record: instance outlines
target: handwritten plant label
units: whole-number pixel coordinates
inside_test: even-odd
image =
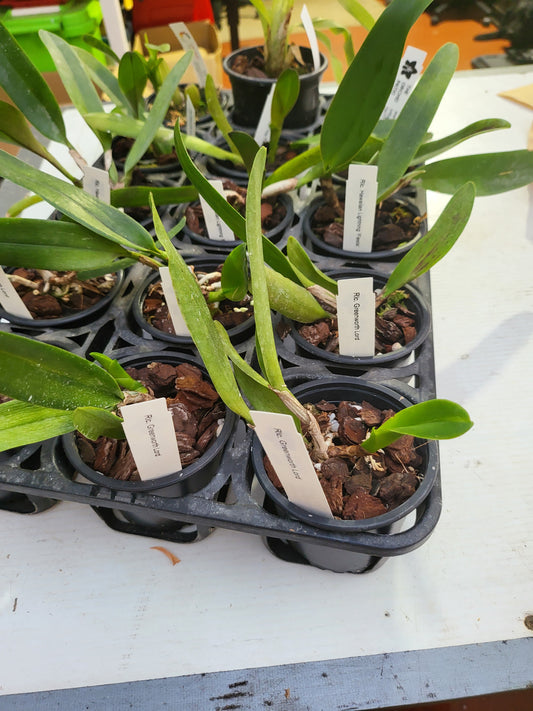
[[[300,17],[305,31],[307,35],[312,54],[314,69],[316,72],[320,66],[320,55],[316,32],[307,6],[304,4],[302,8]]]
[[[83,167],[83,186],[84,190],[101,201],[107,204],[110,204],[110,183],[108,171],[87,165]]]
[[[411,46],[407,46],[399,67],[393,88],[380,118],[383,119],[396,119],[401,111],[422,72],[424,61],[428,53]]]
[[[186,135],[194,136],[196,132],[196,115],[195,108],[189,95],[186,95]]]
[[[275,82],[271,88],[267,96],[254,134],[254,140],[261,146],[269,142],[270,138],[270,128],[272,104],[275,88]]]
[[[0,266],[0,303],[5,311],[8,313],[18,317],[32,319],[33,317],[20,296],[6,274]]]
[[[377,192],[377,166],[368,165],[350,164],[348,172],[348,179],[346,185],[343,242],[343,249],[354,252],[371,252],[372,248]]]
[[[148,480],[173,473],[182,469],[172,416],[168,410],[165,397],[152,400],[126,405],[119,409],[123,418],[123,427],[141,480]]]
[[[232,231],[200,194],[200,199],[207,232],[209,238],[218,241],[235,241],[235,237]],[[224,195],[223,184],[221,180],[209,180],[210,184],[221,194]]]
[[[189,50],[193,50],[192,65],[197,77],[199,86],[205,88],[207,73],[207,67],[201,54],[197,43],[186,24],[182,22],[169,23],[170,28],[177,38],[185,51]]]
[[[291,415],[257,411],[250,411],[255,425],[255,430],[268,457],[280,480],[290,501],[308,510],[312,513],[333,518],[331,510],[304,442],[297,428]]]
[[[161,279],[161,285],[169,313],[170,318],[176,335],[189,337],[190,333],[181,312],[174,289],[168,267],[160,267],[159,271]]]
[[[338,283],[337,308],[339,341],[339,353],[346,356],[361,357],[373,356],[375,352],[375,295],[373,289],[373,277],[363,277],[362,278],[340,279]]]

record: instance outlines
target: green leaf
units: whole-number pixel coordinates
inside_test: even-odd
[[[333,49],[332,43],[328,35],[318,29],[320,26],[327,27],[334,24],[332,22],[320,20],[313,20],[313,24],[315,27],[317,38],[326,48],[328,50],[328,54],[335,81],[339,85],[344,75],[344,67],[340,59],[336,55]],[[347,30],[344,31],[348,34]]]
[[[113,61],[113,63],[118,64],[120,59],[115,52],[111,48],[108,43],[93,35],[85,34],[81,38],[84,43],[96,49],[107,57]]]
[[[326,171],[333,172],[340,166],[348,163],[364,144],[378,121],[393,87],[407,35],[413,24],[432,0],[404,0],[388,5],[378,19],[351,63],[338,89],[326,114],[321,133],[322,156]]]
[[[96,406],[110,409],[122,401],[122,393],[114,379],[97,365],[89,362],[78,356],[46,343],[0,331],[0,392],[14,399],[30,402],[41,406],[71,411],[80,406]]]
[[[240,301],[245,297],[248,292],[248,268],[246,252],[246,245],[243,243],[235,247],[226,258],[223,265],[221,275],[221,287],[225,298],[234,301]]]
[[[0,21],[0,85],[32,125],[44,136],[67,146],[71,145],[67,137],[61,109],[50,88],[40,73],[5,26]]]
[[[73,186],[58,178],[45,174],[4,151],[0,151],[0,174],[5,178],[39,195],[64,214],[85,227],[127,248],[139,248],[144,251],[154,253],[155,248],[152,236],[135,220],[113,207],[102,202],[81,189]]]
[[[147,393],[148,391],[144,385],[130,376],[124,369],[117,360],[112,359],[104,354],[96,352],[92,352],[90,355],[102,366],[104,370],[110,374],[122,389],[136,392]]]
[[[237,147],[234,143],[231,134],[233,129],[219,101],[219,95],[212,76],[209,73],[206,77],[205,92],[205,97],[208,111],[220,132],[233,153],[238,153]]]
[[[313,146],[313,147],[287,161],[273,172],[265,181],[265,186],[290,178],[300,175],[304,171],[317,165],[321,166],[321,175],[324,171],[322,166],[320,146]]]
[[[83,435],[91,440],[95,440],[102,436],[118,439],[124,439],[125,435],[122,425],[122,419],[116,415],[112,413],[102,409],[94,407],[77,407],[72,414],[72,417],[75,428]]]
[[[360,444],[367,452],[374,452],[389,445],[403,435],[412,435],[420,438],[433,440],[448,439],[459,437],[470,429],[474,425],[467,412],[459,405],[451,401],[442,399],[435,399],[408,407],[398,412],[379,427],[371,431],[370,436]]]
[[[244,163],[247,172],[250,173],[256,154],[260,147],[251,135],[245,132],[237,131],[232,130],[228,135],[235,146]]]
[[[318,302],[307,289],[282,275],[270,268],[265,268],[264,272],[270,305],[273,310],[293,320],[303,323],[309,323],[332,316],[323,309]],[[252,283],[251,289],[254,299],[254,313],[256,308],[256,294]]]
[[[128,111],[133,117],[133,110],[128,99],[123,93],[120,87],[117,77],[93,55],[82,47],[72,47],[79,59],[83,64],[91,79],[107,96],[111,102],[115,103],[115,108],[119,107],[123,110]]]
[[[465,183],[450,200],[432,228],[404,255],[390,276],[383,290],[383,296],[387,296],[427,271],[447,253],[455,243],[465,228],[471,213],[476,193],[473,183]]]
[[[318,284],[334,294],[338,294],[338,285],[336,281],[325,274],[313,263],[307,252],[298,241],[293,236],[289,236],[287,244],[287,255],[290,262],[298,271],[298,273],[303,275],[309,280],[310,284],[305,284],[305,286],[312,284]]]
[[[129,207],[148,206],[150,194],[156,205],[171,205],[192,202],[198,199],[198,192],[194,186],[169,187],[137,186],[130,186],[126,188],[120,188],[112,190],[110,199],[111,203],[114,207]]]
[[[473,123],[460,130],[441,139],[424,143],[417,152],[411,164],[418,164],[430,159],[454,147],[464,141],[470,138],[483,133],[510,127],[510,123],[502,119],[484,119]]]
[[[294,69],[286,68],[278,78],[275,85],[271,109],[270,134],[269,146],[267,159],[269,164],[273,164],[275,159],[284,121],[286,117],[294,106],[298,98],[300,90],[300,81],[297,73]]]
[[[124,54],[120,60],[118,72],[118,80],[121,90],[128,100],[133,110],[133,114],[136,118],[140,118],[143,113],[144,105],[143,92],[147,82],[147,71],[144,61],[138,53],[130,51]]]
[[[424,140],[427,131],[433,119],[456,68],[459,55],[458,47],[454,44],[449,43],[441,47],[422,75],[394,124],[380,151],[378,161],[378,196],[382,195],[388,188],[397,184],[404,174]]]
[[[357,22],[363,26],[366,30],[370,31],[375,23],[373,16],[369,13],[365,6],[355,0],[339,0],[339,2],[345,10],[351,14]]]
[[[47,408],[16,400],[13,400],[0,404],[0,421],[2,425],[0,429],[0,451],[38,442],[70,432],[75,429],[71,412]]]
[[[533,181],[533,152],[526,150],[516,150],[504,152],[479,154],[446,159],[426,165],[424,172],[417,180],[424,189],[447,193],[453,193],[466,181],[472,181],[475,186],[477,196],[483,196],[492,195],[528,185]]]

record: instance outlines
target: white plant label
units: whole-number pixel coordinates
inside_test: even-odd
[[[101,201],[107,204],[110,204],[110,184],[108,171],[87,165],[83,167],[83,186],[84,190]]]
[[[290,501],[313,513],[332,518],[331,510],[302,437],[297,430],[293,419],[290,415],[257,411],[250,411],[255,425],[255,430],[268,457],[280,480]]]
[[[196,132],[196,113],[195,108],[191,100],[189,95],[186,95],[186,135],[194,136]]]
[[[414,87],[421,75],[427,52],[411,46],[407,46],[399,67],[393,88],[380,118],[383,119],[396,119],[401,111]]]
[[[339,355],[358,357],[374,356],[375,352],[375,297],[372,277],[361,277],[363,278],[340,279],[338,283],[337,308],[339,344]]]
[[[269,142],[270,138],[270,132],[271,112],[272,104],[275,88],[275,84],[274,82],[265,101],[254,135],[254,140],[261,146]]]
[[[199,86],[205,88],[207,73],[208,73],[206,65],[195,40],[185,23],[180,22],[170,23],[169,27],[178,39],[185,51],[189,50],[193,50],[192,65],[197,77]]]
[[[354,252],[371,252],[372,248],[377,192],[377,166],[350,164],[348,172],[348,179],[346,184],[343,241],[343,249]]]
[[[172,416],[168,409],[165,397],[152,400],[126,405],[119,409],[123,418],[123,427],[141,479],[146,480],[167,475],[182,469]]]
[[[15,316],[31,319],[33,318],[20,296],[6,274],[0,266],[0,303],[5,311]]]
[[[172,324],[176,335],[179,336],[190,336],[190,332],[183,317],[178,303],[171,279],[170,272],[168,267],[159,267],[162,288]]]
[[[302,8],[300,17],[309,42],[312,54],[314,69],[316,71],[320,68],[320,53],[315,29],[310,14],[306,5],[304,4]]]
[[[218,241],[235,241],[235,237],[232,231],[201,195],[200,199],[207,232],[209,238]],[[222,195],[224,194],[223,184],[221,180],[209,180],[210,184]]]

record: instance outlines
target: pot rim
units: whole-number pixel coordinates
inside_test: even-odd
[[[268,86],[274,84],[278,78],[263,77],[248,77],[232,70],[231,64],[235,57],[241,54],[248,54],[264,47],[264,43],[248,47],[240,47],[224,57],[222,61],[224,71],[231,77],[238,77],[257,85],[263,85]],[[328,66],[329,62],[326,56],[320,51],[320,56],[321,60],[319,68],[306,73],[299,75],[300,80],[310,77],[323,74]],[[299,49],[308,53],[312,52],[309,47],[302,45],[298,45]]]

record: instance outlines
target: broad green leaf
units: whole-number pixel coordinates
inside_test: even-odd
[[[339,0],[339,2],[346,11],[350,13],[355,20],[367,30],[371,30],[375,23],[373,16],[368,11],[364,5],[356,0]]]
[[[246,245],[243,243],[235,247],[226,258],[223,265],[221,275],[221,287],[225,297],[226,298],[233,301],[240,301],[245,297],[248,292],[248,269],[246,253]]]
[[[108,99],[123,110],[130,112],[133,117],[133,110],[128,99],[123,93],[120,87],[117,77],[93,55],[89,52],[80,47],[73,47],[73,48],[81,62],[82,62],[91,79],[106,95]]]
[[[510,123],[502,119],[484,119],[473,123],[460,130],[441,139],[427,142],[422,145],[417,152],[411,164],[418,164],[433,158],[450,149],[470,138],[484,133],[510,127]]]
[[[349,162],[365,143],[381,115],[394,84],[407,35],[413,24],[432,0],[403,0],[389,4],[378,19],[351,63],[326,113],[321,133],[321,147],[323,161],[327,172],[334,172],[338,167]]]
[[[0,451],[38,442],[70,432],[75,429],[71,412],[37,406],[27,402],[13,400],[0,404]]]
[[[422,75],[406,102],[391,131],[381,149],[377,163],[378,167],[378,196],[384,194],[387,189],[397,184],[408,168],[414,156],[422,144],[427,131],[433,119],[456,68],[459,55],[458,47],[454,44],[449,43],[441,47]]]
[[[46,343],[0,331],[0,392],[14,399],[30,402],[41,406],[71,411],[80,406],[93,406],[111,409],[122,400],[122,393],[114,379],[100,367],[78,356]]]
[[[190,62],[192,55],[192,51],[187,51],[171,69],[157,93],[151,109],[148,115],[145,119],[144,124],[127,156],[124,171],[128,175],[145,153],[156,138],[157,133],[163,122],[172,99],[173,94]]]
[[[124,369],[119,362],[101,353],[93,352],[90,355],[111,375],[122,389],[131,391],[144,393],[148,392],[147,388],[141,383],[130,376]]]
[[[75,223],[68,221],[43,220],[24,218],[0,218],[0,263],[9,266],[66,271],[81,271],[107,269],[103,273],[121,268],[135,262],[130,257],[130,253],[119,245]]]
[[[144,104],[143,92],[147,82],[147,71],[143,59],[136,52],[128,51],[121,57],[118,70],[118,80],[121,90],[128,100],[133,110],[133,114],[136,118],[140,118],[143,114]]]
[[[415,244],[402,258],[390,276],[383,290],[383,296],[387,296],[426,272],[444,256],[455,243],[465,228],[471,213],[476,193],[473,183],[465,183],[450,200],[438,218],[434,226],[422,237]]]
[[[0,174],[5,178],[37,194],[71,219],[92,231],[128,248],[133,248],[152,253],[156,251],[152,237],[142,226],[133,219],[115,208],[100,201],[83,190],[73,186],[58,178],[45,174],[4,151],[0,151]]]
[[[423,173],[417,180],[425,189],[446,193],[454,193],[464,182],[469,181],[473,182],[478,196],[492,195],[528,185],[533,181],[533,151],[523,150],[505,152],[478,154],[467,156],[446,159],[426,165]]]
[[[250,173],[256,153],[259,149],[259,146],[252,136],[246,132],[236,131],[232,130],[229,135],[244,163],[247,173]]]
[[[288,68],[283,71],[276,82],[273,96],[271,109],[270,136],[267,163],[272,164],[275,159],[284,121],[286,117],[294,106],[298,98],[300,90],[300,81],[297,72],[293,69]]]
[[[293,236],[289,236],[287,244],[287,255],[290,262],[298,271],[299,274],[303,274],[311,284],[318,284],[334,294],[338,294],[338,285],[336,281],[325,274],[318,268],[310,258],[307,252],[298,241]]]
[[[288,318],[303,323],[311,323],[317,320],[330,316],[306,288],[285,277],[272,269],[265,267],[263,270],[268,292],[270,307]],[[252,283],[252,292],[254,299],[254,313],[256,308],[256,294]]]
[[[205,91],[205,97],[208,110],[215,124],[223,136],[227,143],[233,153],[238,153],[237,147],[234,143],[231,135],[233,128],[230,123],[225,112],[220,104],[218,91],[216,87],[212,76],[209,73],[206,78]]]
[[[0,21],[0,85],[28,120],[41,134],[50,139],[71,147],[66,132],[61,109],[50,88],[40,73],[5,26]]]
[[[192,202],[198,198],[198,192],[194,186],[169,187],[133,186],[125,188],[120,188],[112,190],[110,199],[111,203],[114,207],[128,207],[149,206],[149,196],[152,195],[155,205],[171,205]]]
[[[89,439],[94,440],[101,436],[117,439],[124,439],[125,435],[122,425],[122,419],[116,415],[112,413],[102,409],[94,407],[78,407],[73,411],[72,416],[73,422],[76,430]]]
[[[469,430],[473,425],[467,412],[458,404],[448,400],[440,399],[435,399],[408,407],[398,412],[376,429],[372,430],[369,437],[360,444],[367,452],[374,452],[389,445],[403,435],[412,435],[416,437],[433,440],[450,439],[460,436]]]
[[[182,315],[218,394],[228,407],[247,421],[252,422],[248,408],[239,392],[230,363],[226,357],[222,357],[224,349],[207,304],[198,283],[181,256],[172,244],[153,205],[152,210],[156,234],[167,255],[169,269],[174,289]]]

